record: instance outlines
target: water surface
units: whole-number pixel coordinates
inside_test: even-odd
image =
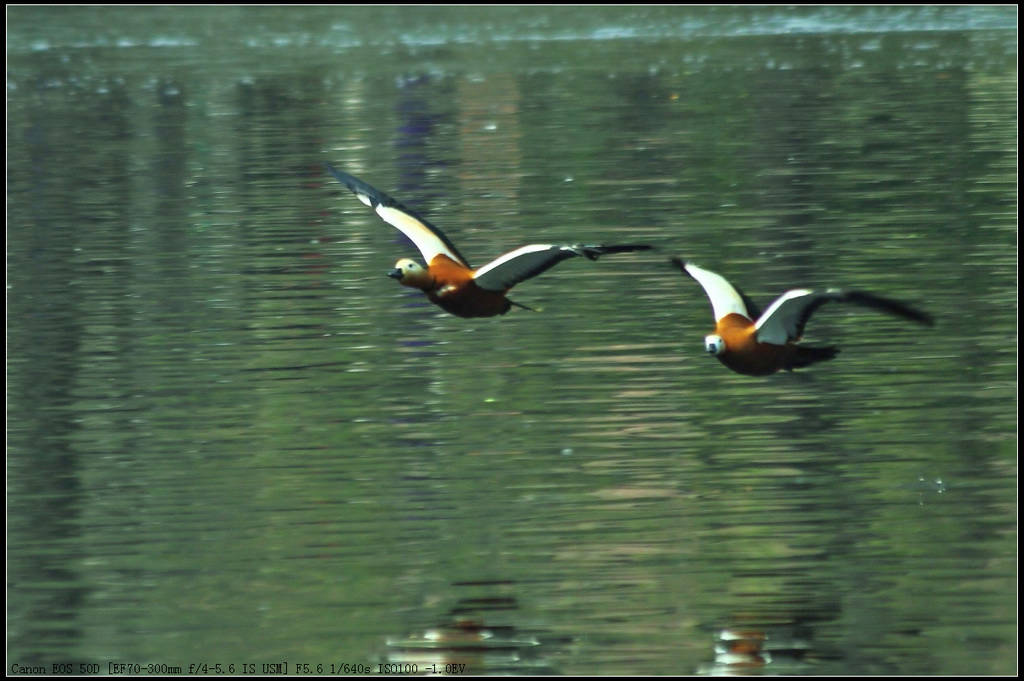
[[[1011,8],[456,8],[452,7],[20,8],[8,11],[8,658],[19,665],[142,663],[185,672],[198,662],[262,671],[264,664],[319,665],[328,673],[370,670],[579,674],[719,673],[755,669],[784,674],[1007,674],[1016,661],[1016,341],[1016,10]],[[431,218],[476,265],[527,242],[651,242],[657,251],[566,263],[516,288],[514,299],[536,309],[478,321],[451,317],[383,274],[415,249],[324,173],[325,160],[359,176]],[[845,286],[897,297],[929,309],[938,323],[929,330],[859,309],[824,307],[808,325],[808,341],[842,346],[836,361],[763,379],[734,375],[702,352],[711,309],[700,288],[666,263],[675,254],[727,275],[764,306],[788,287]]]

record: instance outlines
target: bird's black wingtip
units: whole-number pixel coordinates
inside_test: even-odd
[[[615,245],[583,246],[584,249],[590,250],[599,255],[604,254],[652,250],[654,246],[647,244],[617,244]]]
[[[337,169],[330,164],[325,162],[326,167],[329,173],[364,203],[376,209],[378,203],[399,208],[411,214],[412,212],[406,209],[393,199],[356,177]]]
[[[901,301],[872,294],[862,291],[851,291],[846,294],[847,300],[869,307],[930,327],[934,326],[934,319],[930,314]]]
[[[685,273],[689,274],[686,270],[686,266],[688,262],[677,256],[674,256],[669,259],[669,262],[677,267]]]
[[[343,173],[335,168],[331,163],[325,162],[325,167],[329,174],[344,185],[350,188],[350,183],[347,178],[345,173]]]
[[[337,179],[341,182],[347,186],[349,182],[348,178],[351,178],[348,174],[338,170],[329,162],[325,162],[325,166],[328,172]]]
[[[924,311],[906,304],[901,304],[902,310],[902,316],[912,321],[914,321],[924,326],[930,327],[934,327],[935,321],[932,315]]]
[[[649,244],[626,244],[624,245],[614,245],[606,247],[603,253],[610,253],[633,252],[654,250],[656,248]]]
[[[628,244],[606,245],[576,244],[569,246],[557,246],[553,248],[563,249],[576,255],[583,256],[591,260],[596,260],[603,255],[618,253],[650,250],[655,248],[648,244]]]

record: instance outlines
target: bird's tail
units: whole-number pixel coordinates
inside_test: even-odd
[[[514,306],[530,311],[536,312],[537,310],[524,304],[518,302],[510,299],[507,299],[510,305]]]
[[[796,346],[796,353],[791,361],[786,367],[787,370],[805,367],[817,362],[830,360],[835,358],[839,352],[839,348],[834,346],[825,347],[803,346]]]

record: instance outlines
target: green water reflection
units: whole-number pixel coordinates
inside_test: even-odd
[[[471,664],[476,672],[602,674],[720,673],[751,668],[794,674],[998,674],[1016,667],[1016,505],[1016,13],[1008,8],[494,8],[276,8],[12,8],[8,14],[8,658],[19,663],[142,661],[186,668],[192,660],[246,664]],[[649,242],[659,251],[563,265],[516,288],[516,299],[539,310],[483,320],[455,319],[383,275],[413,249],[323,172],[324,160],[358,175],[430,217],[476,264],[522,244],[540,241]],[[931,332],[861,310],[822,309],[808,328],[808,340],[838,343],[844,353],[813,370],[755,380],[730,373],[702,352],[711,310],[701,290],[666,263],[677,254],[729,275],[761,303],[794,286],[851,286],[917,302],[938,319]]]

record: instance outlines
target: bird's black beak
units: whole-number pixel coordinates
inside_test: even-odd
[[[397,267],[387,272],[387,276],[394,279],[399,280],[402,278],[403,274],[402,270]]]

